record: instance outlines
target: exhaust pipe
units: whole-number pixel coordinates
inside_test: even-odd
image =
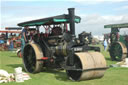
[[[68,9],[69,15],[69,20],[70,28],[70,32],[74,37],[75,35],[75,20],[74,22],[75,18],[75,13],[74,12],[75,8],[70,8]]]

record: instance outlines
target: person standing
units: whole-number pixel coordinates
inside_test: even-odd
[[[103,43],[104,47],[105,52],[107,48],[107,43],[106,38]]]
[[[11,38],[10,41],[10,50],[13,51],[14,47],[13,38]]]
[[[28,26],[24,27],[21,33],[21,54],[23,54],[23,50],[26,42],[27,43],[28,42],[27,38],[27,34]]]

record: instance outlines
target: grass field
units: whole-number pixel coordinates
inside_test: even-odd
[[[5,83],[1,85],[128,85],[128,68],[122,68],[118,67],[116,68],[109,68],[106,72],[103,78],[99,79],[88,80],[84,81],[74,82],[68,79],[65,72],[63,71],[56,71],[50,70],[46,71],[46,70],[43,72],[36,74],[29,74],[32,79],[29,80],[22,83],[10,82],[12,83]],[[16,53],[11,52],[7,51],[4,51],[0,52],[0,69],[3,69],[9,72],[10,73],[14,73],[14,68],[18,67],[20,67],[18,66],[23,67],[22,60],[22,59],[17,57]],[[115,61],[111,61],[110,58],[109,53],[104,51],[102,51],[102,53],[105,57],[107,61],[107,63],[108,67],[111,64],[117,63]]]

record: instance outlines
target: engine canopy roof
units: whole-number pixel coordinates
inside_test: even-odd
[[[114,24],[104,25],[104,28],[128,28],[128,23],[123,23],[119,24]]]
[[[21,27],[30,26],[36,26],[47,25],[58,24],[65,23],[69,23],[69,15],[65,14],[61,15],[45,18],[39,19],[25,22],[19,23],[18,26],[23,26]],[[80,23],[81,19],[79,16],[75,16],[75,21],[74,19],[75,23]]]

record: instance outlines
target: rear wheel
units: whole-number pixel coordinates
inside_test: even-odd
[[[23,60],[24,66],[27,72],[34,73],[40,72],[43,64],[43,62],[39,60],[43,57],[42,49],[41,51],[40,47],[36,44],[28,44],[24,47],[23,56]]]
[[[127,48],[126,47],[123,43],[119,42],[115,42],[117,43],[113,43],[110,48],[110,51],[109,52],[112,60],[116,60],[120,61],[126,58],[127,54]]]

